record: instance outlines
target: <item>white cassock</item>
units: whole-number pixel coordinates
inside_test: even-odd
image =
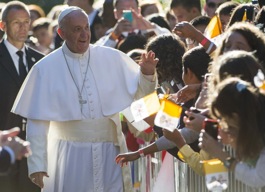
[[[44,179],[44,192],[113,192],[132,191],[129,166],[122,168],[114,162],[116,155],[127,150],[119,119],[119,112],[128,107],[135,98],[139,98],[154,91],[157,81],[156,76],[143,76],[138,65],[125,54],[110,48],[91,45],[85,54],[73,54],[65,44],[41,60],[32,68],[19,93],[11,111],[28,119],[27,130],[27,140],[31,142],[32,155],[28,159],[29,174],[43,171],[48,173],[49,177]],[[78,96],[80,92],[85,103],[80,105]]]

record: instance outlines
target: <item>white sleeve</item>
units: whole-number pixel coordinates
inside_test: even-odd
[[[49,121],[34,120],[28,119],[27,122],[27,128],[26,132],[27,140],[30,142],[30,146],[32,151],[32,155],[28,157],[27,161],[28,163],[28,173],[29,175],[36,172],[47,172],[47,138],[49,127]]]
[[[156,35],[166,34],[170,34],[171,33],[168,29],[161,27],[156,24],[155,23],[155,28],[152,30],[154,31]]]
[[[109,47],[115,48],[116,44],[117,46],[117,41],[110,39],[109,35],[106,35],[102,37],[96,42],[95,41],[95,45],[97,45]]]
[[[155,89],[157,86],[157,81],[158,83],[156,71],[154,75],[144,75],[140,70],[140,75],[138,87],[137,91],[134,98],[137,99],[139,99],[146,95],[147,95],[155,91]]]
[[[255,187],[259,188],[260,187],[264,187],[265,185],[265,149],[263,149],[257,162],[255,166],[251,166],[243,162],[238,162],[235,168],[235,178],[238,180],[251,187]]]

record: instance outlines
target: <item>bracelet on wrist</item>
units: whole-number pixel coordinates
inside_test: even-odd
[[[210,54],[212,49],[214,45],[214,43],[212,41],[206,52],[208,54]]]
[[[205,36],[204,39],[199,43],[203,46],[205,46],[205,45],[208,41],[208,40]]]

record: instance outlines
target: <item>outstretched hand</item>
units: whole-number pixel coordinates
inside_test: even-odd
[[[124,165],[124,164],[127,165],[128,163],[128,162],[132,161],[137,160],[140,156],[138,152],[139,151],[134,151],[136,152],[130,152],[117,155],[115,159],[116,164],[120,164],[121,167],[125,166]]]
[[[208,153],[212,156],[217,158],[223,161],[225,159],[226,155],[227,154],[223,152],[223,145],[219,142],[210,136],[210,135],[206,133],[204,129],[202,129],[200,134],[199,141],[199,147]]]
[[[185,127],[189,128],[197,132],[200,132],[203,127],[203,122],[206,117],[206,116],[200,113],[195,113],[191,111],[185,111],[186,116],[183,117],[183,122],[185,123]]]
[[[185,38],[189,38],[195,40],[198,33],[200,33],[197,29],[188,22],[184,21],[186,22],[181,22],[177,24],[176,25],[173,30],[173,32],[181,37]]]
[[[170,95],[169,98],[171,100],[175,102],[176,103],[184,103],[190,100],[191,99],[195,98],[197,94],[199,89],[200,89],[200,84],[190,84],[185,86],[176,93]]]
[[[8,130],[2,131],[0,131],[0,146],[2,146],[6,144],[7,141],[8,143],[8,138],[11,137],[11,138],[17,136],[19,134],[20,130],[18,127],[14,127],[14,128]]]
[[[155,53],[152,51],[147,52],[149,53],[143,53],[141,57],[141,62],[140,60],[139,64],[141,68],[141,72],[145,75],[153,75],[155,74],[156,66],[159,60],[158,58],[155,58]]]
[[[27,141],[25,141],[16,136],[17,135],[18,135],[20,131],[21,130],[17,127],[11,129],[3,131],[0,131],[0,146],[7,146],[11,148],[14,153],[15,157],[17,160],[21,160],[23,157],[27,157],[30,155],[31,155],[30,143]]]

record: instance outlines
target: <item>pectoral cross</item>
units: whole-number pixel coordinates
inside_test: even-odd
[[[79,97],[79,103],[82,105],[87,103],[87,100],[84,100],[80,94]]]

